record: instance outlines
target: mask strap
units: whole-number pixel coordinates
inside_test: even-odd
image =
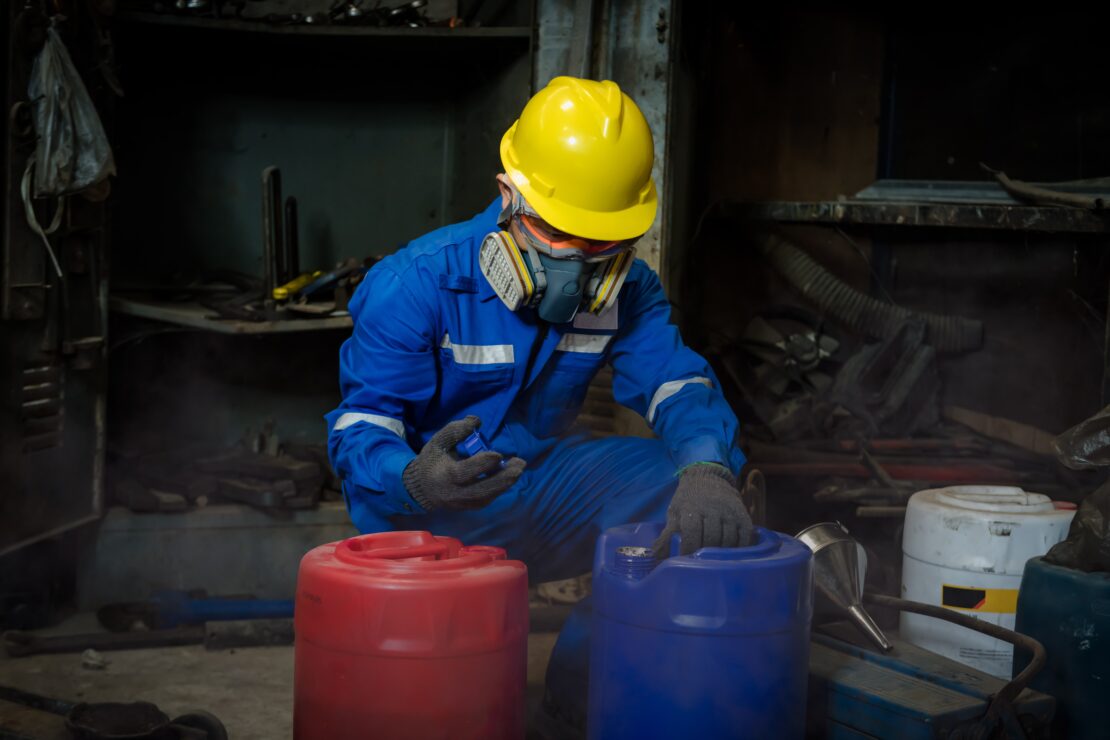
[[[532,269],[534,286],[532,305],[537,305],[545,293],[547,286],[546,272],[538,253],[532,245],[525,241],[524,245],[527,256]]]
[[[526,232],[522,241],[524,249],[532,269],[534,285],[533,299],[530,305],[537,305],[542,298],[547,287],[546,271],[534,246],[530,243],[529,236]],[[508,205],[501,211],[498,222],[499,226],[507,231],[512,218],[519,214],[528,214],[527,205],[519,191],[513,186],[512,196]]]
[[[501,210],[497,220],[497,224],[501,229],[505,229],[507,230],[513,216],[513,203],[511,200],[510,203]]]
[[[600,314],[611,304],[613,298],[618,295],[629,272],[635,260],[635,248],[614,257],[592,276],[587,287],[587,298],[588,302],[585,307],[589,313]]]
[[[498,219],[498,224],[502,229],[507,229],[508,225],[512,218],[519,214],[536,216],[535,212],[529,208],[523,197],[515,187],[511,187],[512,195],[509,202],[500,212]]]

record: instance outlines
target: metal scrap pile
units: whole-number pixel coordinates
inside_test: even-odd
[[[283,443],[271,432],[256,435],[250,432],[234,447],[222,449],[189,447],[169,452],[146,455],[122,462],[114,484],[115,497],[119,503],[139,512],[164,512],[183,511],[218,501],[241,503],[274,513],[290,510],[314,508],[322,498],[339,498],[339,483],[329,465],[323,446]]]
[[[871,298],[832,276],[808,254],[776,235],[761,242],[761,250],[778,273],[817,310],[781,305],[769,307],[753,317],[738,340],[708,351],[744,415],[749,456],[769,478],[788,478],[837,516],[843,506],[852,506],[857,517],[902,517],[907,498],[917,490],[951,484],[1015,485],[1067,497],[1071,482],[1066,471],[1035,445],[1021,443],[1021,434],[999,432],[1025,426],[965,410],[942,407],[938,354],[974,351],[983,344],[983,325],[977,320],[916,312]]]

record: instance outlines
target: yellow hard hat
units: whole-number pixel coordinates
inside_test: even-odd
[[[573,236],[602,240],[623,240],[642,236],[653,223],[657,208],[657,193],[651,174],[654,155],[652,133],[637,104],[612,81],[598,81],[558,76],[529,100],[519,117],[502,137],[500,155],[507,175],[530,206],[550,225]]]

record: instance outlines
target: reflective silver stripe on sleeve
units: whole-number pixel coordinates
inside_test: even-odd
[[[608,344],[612,340],[612,335],[602,335],[567,333],[562,336],[555,350],[560,351],[580,353],[597,354],[604,352]]]
[[[449,334],[445,334],[441,343],[442,348],[451,350],[456,363],[474,365],[510,364],[514,363],[514,348],[512,344],[489,345],[474,345],[452,344]]]
[[[696,383],[711,388],[713,387],[712,381],[704,376],[679,380],[666,382],[657,389],[651,401],[645,418],[649,424],[653,423],[656,412],[659,405],[671,397],[680,392],[682,388],[689,384]]]
[[[341,415],[336,422],[333,429],[339,431],[361,422],[369,423],[389,430],[393,432],[404,440],[405,434],[403,421],[389,417],[372,414],[347,412]]]

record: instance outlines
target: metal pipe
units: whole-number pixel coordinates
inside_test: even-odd
[[[297,199],[290,195],[285,201],[284,224],[285,233],[283,246],[284,254],[283,266],[284,270],[280,283],[285,284],[297,278],[300,274],[299,257],[299,235]]]
[[[273,165],[264,169],[262,173],[262,211],[263,301],[265,305],[272,305],[274,289],[277,285],[280,272],[278,261],[283,257],[281,244],[283,235],[281,224],[282,210],[281,193],[281,178],[279,169]]]
[[[982,169],[993,176],[1006,192],[1016,199],[1023,201],[1029,201],[1039,205],[1058,205],[1100,211],[1106,209],[1107,203],[1104,197],[1064,192],[1041,187],[1010,178],[1003,172],[995,170],[985,164],[979,163]]]
[[[884,464],[884,469],[894,479],[899,481],[971,483],[1021,485],[1035,478],[1031,472],[1007,468],[992,463],[950,462],[934,465],[923,462],[889,462]],[[873,473],[862,463],[823,460],[821,461],[790,463],[782,462],[767,462],[759,466],[765,476],[815,476],[872,479]]]

